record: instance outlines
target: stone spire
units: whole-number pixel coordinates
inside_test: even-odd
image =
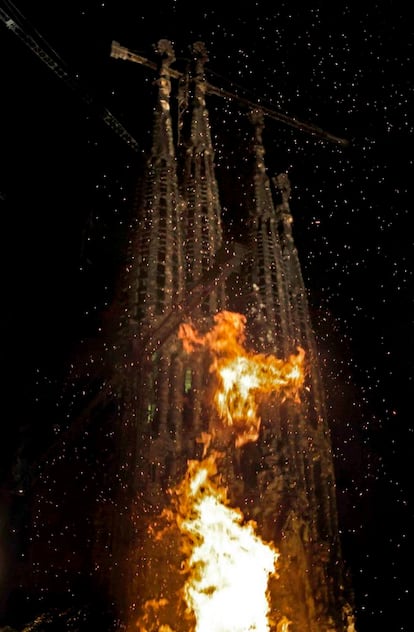
[[[286,402],[278,407],[263,407],[263,430],[259,445],[259,461],[256,465],[258,497],[256,510],[267,536],[275,541],[281,550],[279,597],[286,613],[296,627],[311,632],[342,630],[341,611],[343,595],[342,564],[337,524],[334,473],[324,394],[315,338],[310,318],[306,291],[292,231],[292,217],[289,204],[291,187],[287,174],[283,173],[270,180],[265,169],[262,135],[264,125],[262,113],[256,110],[249,115],[253,126],[253,181],[250,212],[250,240],[252,252],[249,276],[249,302],[254,340],[267,352],[286,355],[299,346],[304,349],[307,369],[306,384],[299,403]]]
[[[180,148],[183,164],[180,186],[186,205],[183,221],[186,281],[188,290],[213,266],[216,255],[222,245],[221,207],[217,182],[215,174],[214,153],[211,136],[209,117],[205,101],[206,83],[204,71],[204,65],[208,59],[206,48],[202,42],[196,42],[192,49],[193,63],[190,87],[191,93],[186,125],[184,121],[181,137],[182,144]],[[223,287],[217,286],[202,306],[201,313],[207,316],[223,308],[225,303]]]
[[[270,350],[285,354],[293,350],[292,327],[287,287],[287,281],[283,268],[283,254],[279,236],[277,216],[273,201],[271,183],[267,174],[264,161],[265,150],[263,145],[262,134],[264,127],[264,119],[261,110],[250,111],[250,119],[253,125],[253,168],[251,204],[249,209],[250,221],[251,266],[249,279],[250,287],[250,304],[251,314],[256,324],[256,340],[264,350]]]
[[[147,341],[156,339],[165,320],[183,300],[184,285],[181,222],[181,201],[178,189],[175,150],[170,105],[171,80],[170,67],[175,58],[171,42],[160,39],[156,48],[159,58],[159,76],[155,83],[158,89],[154,113],[152,143],[146,162],[136,207],[136,214],[130,230],[130,238],[124,273],[122,277],[123,311],[121,318],[120,343],[117,351],[116,380],[118,403],[118,422],[116,427],[118,468],[116,472],[119,514],[115,521],[112,549],[117,564],[113,574],[113,593],[127,619],[134,616],[133,604],[137,595],[136,577],[137,569],[143,565],[143,553],[139,545],[145,524],[139,517],[139,512],[157,503],[165,490],[174,460],[171,455],[176,451],[178,464],[182,437],[183,368],[175,336],[171,337],[162,347],[154,349]]]
[[[156,50],[160,58],[158,85],[158,98],[155,106],[152,145],[147,162],[139,205],[136,230],[130,243],[130,256],[132,260],[128,265],[127,275],[129,279],[127,290],[130,301],[130,317],[147,327],[155,327],[161,317],[174,305],[182,300],[183,278],[182,240],[180,214],[181,207],[177,180],[175,151],[170,106],[170,93],[171,89],[170,66],[175,60],[174,52],[170,42],[166,40],[159,40]]]

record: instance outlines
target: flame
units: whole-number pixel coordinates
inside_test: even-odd
[[[276,632],[288,632],[288,629],[291,622],[287,617],[283,616],[281,620],[279,621],[277,625]]]
[[[188,477],[184,482],[187,493],[183,495],[187,501],[185,516],[180,525],[180,529],[189,536],[191,545],[188,554],[187,563],[190,574],[185,586],[186,601],[195,614],[197,622],[195,632],[240,632],[251,630],[262,632],[269,630],[267,613],[269,608],[266,596],[269,575],[274,574],[278,553],[269,545],[263,543],[255,533],[255,522],[244,523],[241,511],[228,506],[225,489],[214,484],[213,477],[216,473],[216,463],[214,454],[201,462],[193,461],[189,463]]]
[[[227,428],[231,428],[235,435],[235,446],[239,447],[250,441],[254,441],[258,438],[261,420],[257,410],[264,395],[277,394],[283,402],[287,397],[299,402],[298,393],[304,382],[304,350],[299,347],[297,355],[292,354],[286,362],[272,355],[250,353],[244,347],[246,318],[242,314],[226,311],[214,315],[215,326],[203,336],[190,324],[181,324],[179,331],[179,337],[187,354],[199,348],[206,348],[213,357],[209,370],[216,376],[217,386],[214,396],[214,403],[221,419]]]
[[[188,460],[186,474],[180,484],[169,491],[171,502],[149,529],[157,559],[167,563],[152,565],[158,595],[146,601],[136,627],[142,632],[257,632],[269,632],[271,628],[277,632],[287,632],[291,622],[284,616],[276,623],[271,616],[269,580],[277,577],[276,566],[279,554],[273,544],[264,542],[257,533],[257,524],[252,520],[246,521],[241,510],[230,506],[226,490],[218,473],[218,460],[224,454],[213,450],[206,456],[212,442],[212,435],[203,431],[198,441],[204,445],[203,460]],[[210,371],[215,377],[214,403],[224,425],[221,434],[230,429],[237,447],[258,438],[260,423],[258,408],[264,396],[276,393],[282,401],[288,397],[298,401],[298,392],[304,381],[304,352],[301,348],[285,362],[272,355],[250,353],[244,347],[246,318],[241,314],[225,311],[214,316],[215,326],[203,336],[190,324],[182,324],[178,334],[188,354],[199,348],[208,350],[212,357]],[[146,584],[151,586],[151,578],[146,577]]]
[[[187,629],[196,632],[266,632],[270,630],[269,604],[267,597],[267,587],[270,576],[276,576],[276,564],[279,554],[272,544],[265,543],[255,532],[257,526],[254,521],[245,522],[241,511],[229,506],[226,489],[222,485],[218,475],[216,461],[220,453],[214,452],[202,461],[189,461],[186,475],[180,484],[170,492],[173,506],[164,511],[164,517],[170,525],[175,524],[182,535],[182,549],[183,559],[180,571],[185,578],[182,592],[189,612]],[[144,609],[156,612],[155,625],[148,626],[148,616],[136,625],[140,631],[173,630],[173,622],[166,623],[160,611],[167,603],[166,599],[148,601]],[[168,541],[168,528],[158,540],[159,545],[163,540]],[[276,629],[287,630],[286,626]]]

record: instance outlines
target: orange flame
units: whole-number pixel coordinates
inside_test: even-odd
[[[191,324],[181,324],[178,335],[187,354],[199,348],[207,349],[214,356],[209,370],[216,376],[217,388],[214,395],[214,402],[220,417],[226,426],[233,429],[235,436],[235,446],[239,447],[250,441],[254,441],[258,438],[261,420],[258,413],[259,404],[263,396],[277,393],[283,402],[287,397],[299,402],[298,393],[304,382],[304,349],[298,348],[298,355],[292,354],[286,362],[272,355],[249,353],[244,347],[246,318],[242,314],[226,311],[214,315],[215,326],[204,335],[200,335]]]
[[[176,629],[173,620],[168,620],[169,599],[148,600],[145,606],[145,613],[137,625],[140,631],[150,632],[180,629],[182,624],[192,632],[246,632],[250,630],[265,632],[270,630],[268,594],[267,586],[270,576],[276,576],[276,564],[279,554],[272,544],[265,543],[255,532],[257,525],[253,520],[245,522],[242,512],[229,506],[226,489],[221,485],[216,462],[219,453],[214,452],[202,461],[189,461],[186,475],[180,484],[170,492],[173,506],[163,511],[163,518],[169,526],[158,534],[153,532],[159,546],[168,543],[174,528],[178,526],[181,536],[181,551],[183,555],[179,572],[184,579],[179,597],[174,597],[176,604],[183,596],[188,610]],[[288,630],[284,626],[279,630]]]
[[[188,475],[183,483],[184,489],[181,498],[187,499],[180,526],[181,531],[189,536],[190,547],[187,553],[186,564],[190,572],[185,587],[186,601],[196,616],[196,632],[211,632],[227,630],[234,632],[249,630],[260,632],[269,631],[268,618],[267,586],[269,575],[274,574],[278,554],[272,546],[262,542],[255,532],[256,525],[253,521],[243,524],[243,515],[240,510],[229,508],[225,489],[216,485],[213,479],[216,473],[216,455],[213,454],[202,462],[193,461],[189,463]]]

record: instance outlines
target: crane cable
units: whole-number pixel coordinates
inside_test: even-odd
[[[43,36],[36,30],[13,4],[8,0],[2,0],[7,7],[8,11],[0,7],[0,18],[8,29],[12,32],[44,63],[53,71],[56,76],[63,80],[66,85],[79,94],[83,102],[92,107],[97,105],[92,97],[82,86],[78,75],[72,73],[68,66],[62,59],[58,53],[49,45]],[[136,139],[130,134],[119,120],[105,107],[100,106],[96,108],[98,115],[108,127],[110,127],[130,148],[136,152],[140,152],[140,147]],[[31,35],[28,31],[29,24],[33,30],[34,35]]]

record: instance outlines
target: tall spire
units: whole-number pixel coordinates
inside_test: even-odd
[[[341,606],[343,595],[343,581],[336,512],[334,473],[324,394],[315,338],[310,318],[306,291],[292,231],[292,217],[289,204],[291,188],[287,174],[280,174],[271,181],[266,171],[262,138],[263,117],[259,110],[249,115],[253,126],[253,181],[250,212],[250,240],[252,252],[249,278],[250,286],[249,301],[251,314],[255,323],[252,328],[254,337],[266,350],[289,355],[298,345],[304,349],[307,370],[306,385],[299,403],[286,402],[277,409],[263,410],[263,430],[260,447],[261,459],[257,481],[259,497],[257,510],[268,533],[281,547],[281,599],[294,624],[311,632],[340,629]],[[278,204],[274,201],[276,192],[280,198]]]
[[[285,354],[292,351],[292,330],[286,281],[283,269],[283,256],[278,229],[278,223],[272,195],[271,184],[266,171],[264,159],[265,152],[262,137],[264,126],[264,117],[260,110],[250,111],[250,119],[253,125],[253,168],[251,206],[249,210],[250,220],[251,267],[250,272],[250,310],[256,324],[256,338],[265,350],[278,351]]]
[[[217,182],[215,174],[214,153],[211,136],[209,117],[205,102],[206,82],[203,68],[208,58],[206,48],[202,42],[196,42],[192,49],[193,62],[191,87],[193,93],[187,120],[187,127],[183,125],[181,151],[184,161],[180,188],[186,203],[186,208],[183,220],[186,278],[188,290],[213,266],[215,257],[222,244],[221,207]],[[203,304],[202,311],[205,315],[211,314],[224,307],[224,288],[217,286]]]
[[[171,44],[168,40],[159,40],[156,50],[160,58],[158,85],[158,98],[155,106],[152,147],[147,162],[142,191],[135,235],[130,243],[132,262],[128,269],[131,285],[127,291],[133,302],[130,317],[144,322],[148,327],[152,327],[165,312],[182,299],[183,280],[182,244],[180,214],[181,209],[176,170],[176,162],[170,106],[171,81],[170,76],[170,66],[175,60],[174,52]]]
[[[116,518],[112,548],[115,561],[112,591],[127,619],[133,616],[134,604],[138,589],[136,585],[136,569],[142,566],[142,552],[139,545],[144,524],[137,516],[137,502],[141,509],[157,502],[158,494],[167,487],[166,481],[171,473],[172,455],[175,449],[179,454],[183,435],[182,428],[183,367],[177,347],[176,337],[172,337],[161,349],[154,350],[147,347],[146,341],[157,335],[162,324],[182,301],[184,284],[181,221],[181,201],[178,187],[175,150],[170,105],[171,80],[170,67],[175,58],[171,42],[160,39],[156,48],[159,58],[159,77],[155,83],[158,88],[154,114],[152,143],[146,163],[136,207],[136,215],[131,228],[126,265],[122,279],[124,312],[121,322],[121,344],[117,354],[117,371],[118,423],[117,427],[118,499],[119,514]]]

